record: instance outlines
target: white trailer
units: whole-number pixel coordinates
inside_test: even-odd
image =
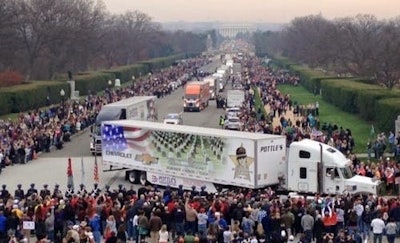
[[[228,90],[227,93],[227,108],[240,107],[242,106],[245,101],[245,91],[243,90]]]
[[[198,189],[202,186],[206,186],[207,190],[212,192],[216,190],[215,185],[240,187],[256,189],[274,186],[293,191],[309,193],[371,193],[376,194],[379,181],[374,181],[370,178],[351,175],[348,166],[348,160],[336,149],[327,145],[311,140],[305,140],[291,144],[290,149],[286,148],[286,136],[251,133],[199,127],[185,126],[178,126],[153,122],[120,120],[116,121],[102,122],[102,135],[105,140],[102,149],[103,163],[111,169],[127,169],[126,178],[133,183],[146,182],[154,184],[175,187],[182,185],[186,190],[194,186]],[[331,172],[335,176],[326,177],[325,171]]]
[[[218,84],[218,78],[214,76],[210,76],[206,77],[202,80],[209,83],[210,91],[209,89],[210,95],[210,100],[212,100],[216,99],[217,96],[219,91]]]
[[[95,124],[91,128],[91,133],[90,150],[94,155],[100,153],[101,153],[101,146],[102,142],[101,131],[100,127],[102,122],[106,121],[117,120],[143,120],[152,121],[157,120],[158,113],[156,107],[156,96],[136,96],[129,98],[125,99],[112,103],[103,106],[97,115]]]

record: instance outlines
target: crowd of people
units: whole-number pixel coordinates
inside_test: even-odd
[[[159,72],[141,77],[132,85],[118,89],[107,89],[104,95],[96,95],[89,91],[89,95],[83,100],[69,100],[62,104],[53,105],[47,108],[40,108],[36,110],[24,113],[20,113],[15,120],[10,119],[0,120],[0,171],[8,165],[20,164],[27,163],[36,157],[41,152],[49,152],[53,149],[63,149],[63,143],[70,141],[72,135],[92,125],[95,121],[97,115],[103,105],[109,103],[135,95],[154,95],[160,98],[171,93],[173,89],[168,84],[172,81],[181,79],[182,84],[190,78],[197,75],[197,69],[211,61],[208,57],[199,57],[185,60],[177,63],[169,69],[162,70]]]
[[[32,237],[32,230],[38,242],[125,242],[129,241],[158,243],[175,242],[219,242],[223,243],[262,242],[362,242],[366,241],[381,242],[385,236],[389,243],[393,243],[400,235],[400,197],[388,199],[371,195],[364,197],[354,197],[350,195],[339,195],[323,197],[290,195],[286,197],[278,196],[270,188],[262,190],[240,189],[217,193],[207,193],[204,187],[200,188],[193,187],[191,191],[184,191],[181,186],[177,189],[166,188],[162,191],[156,187],[140,186],[137,191],[132,187],[128,189],[120,185],[113,190],[108,186],[101,190],[96,183],[91,190],[82,185],[75,191],[69,187],[63,191],[56,185],[52,192],[46,184],[38,191],[33,183],[25,192],[20,184],[14,193],[8,191],[5,184],[1,190],[0,207],[0,242],[25,242]],[[34,227],[28,227],[22,222],[34,222]]]
[[[0,243],[10,239],[18,242],[29,238],[32,229],[24,228],[23,222],[35,221],[34,232],[38,242],[125,242],[130,239],[139,242],[270,242],[294,241],[296,235],[303,242],[311,242],[312,238],[319,242],[360,242],[370,236],[379,241],[384,233],[390,242],[399,235],[400,223],[400,199],[369,198],[354,198],[349,195],[340,195],[323,198],[316,195],[310,198],[298,197],[283,198],[276,196],[272,190],[239,190],[216,194],[208,194],[204,188],[195,188],[191,191],[185,191],[181,188],[175,190],[167,188],[162,192],[156,187],[142,187],[137,190],[124,188],[121,184],[118,189],[103,188],[96,184],[91,191],[83,185],[75,192],[69,187],[63,192],[57,186],[52,193],[46,184],[39,192],[33,183],[25,194],[21,184],[12,195],[4,184],[0,196]],[[319,103],[303,106],[293,103],[289,96],[279,92],[277,86],[281,83],[291,83],[297,85],[300,81],[298,76],[274,71],[262,64],[261,60],[255,57],[234,60],[241,63],[246,73],[242,73],[242,83],[246,90],[246,101],[242,108],[240,118],[244,125],[244,131],[286,135],[288,143],[304,138],[316,139],[336,147],[351,159],[353,172],[383,180],[387,185],[387,190],[394,194],[399,190],[400,173],[396,163],[392,159],[386,160],[379,154],[381,161],[376,164],[359,160],[353,152],[355,143],[350,130],[328,124],[319,124]],[[187,59],[168,69],[142,77],[133,84],[119,89],[108,89],[103,96],[90,93],[84,100],[67,102],[63,105],[20,114],[17,120],[0,120],[0,160],[2,167],[19,163],[26,163],[35,158],[39,152],[50,152],[52,148],[61,149],[63,142],[68,142],[73,134],[85,129],[94,123],[96,116],[102,105],[136,95],[155,95],[160,99],[173,91],[169,83],[179,79],[184,83],[190,77],[202,76],[196,71],[211,60],[207,57]],[[264,114],[262,110],[255,108],[254,90],[258,90],[263,104],[273,108],[272,114]],[[295,110],[299,116],[293,121],[286,119],[285,112]],[[273,127],[271,120],[276,116],[281,118],[280,126]],[[386,139],[380,135],[377,140],[386,144]],[[227,82],[237,81],[238,77],[231,76]],[[377,147],[371,144],[371,152]]]

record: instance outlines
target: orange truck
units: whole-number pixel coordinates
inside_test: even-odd
[[[201,81],[191,81],[193,82],[188,82],[185,87],[184,102],[183,106],[185,112],[188,111],[200,111],[207,107],[210,99],[210,89],[209,82]]]

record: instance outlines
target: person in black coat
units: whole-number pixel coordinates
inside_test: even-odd
[[[322,219],[321,215],[317,215],[316,220],[314,224],[314,235],[317,243],[322,243],[323,241],[323,237],[325,233],[325,227],[323,222]]]
[[[27,191],[26,197],[28,197],[34,194],[37,194],[38,192],[36,188],[35,189],[35,185],[33,182],[30,186],[30,187]]]
[[[17,199],[22,200],[24,198],[25,194],[21,184],[19,184],[18,183],[17,188],[14,193],[14,198]]]

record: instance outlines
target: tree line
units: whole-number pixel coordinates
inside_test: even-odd
[[[89,69],[95,70],[119,66],[129,65],[141,60],[180,53],[200,53],[205,50],[207,34],[182,31],[164,31],[159,24],[154,22],[151,17],[140,11],[128,11],[122,14],[111,14],[101,0],[1,0],[0,5],[0,72],[12,70],[24,75],[28,79],[54,79],[60,73],[85,71]]]
[[[374,15],[359,15],[352,17],[341,18],[332,20],[328,20],[319,14],[296,18],[281,30],[274,32],[269,31],[265,32],[256,32],[254,35],[254,43],[256,47],[256,53],[259,55],[281,55],[290,58],[291,60],[301,62],[307,64],[311,67],[317,67],[335,71],[337,75],[346,74],[365,78],[368,81],[373,82],[391,89],[399,83],[400,79],[400,17],[392,19],[382,20],[378,20]]]

